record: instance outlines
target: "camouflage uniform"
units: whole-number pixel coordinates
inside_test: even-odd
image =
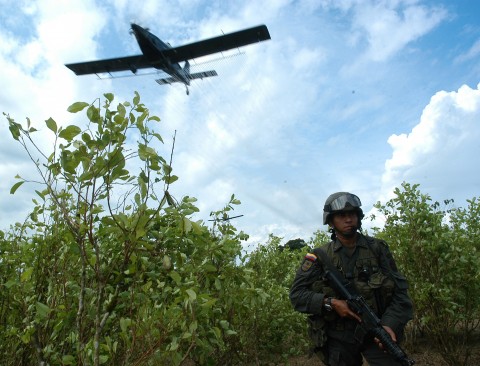
[[[362,353],[371,366],[400,365],[391,356],[380,350],[373,340],[371,335],[360,334],[356,320],[348,318],[340,318],[335,311],[326,311],[323,305],[325,297],[335,297],[335,294],[323,277],[324,270],[318,250],[324,250],[333,264],[355,287],[360,295],[362,295],[381,320],[383,325],[389,326],[395,333],[398,341],[402,338],[404,326],[412,317],[412,304],[407,292],[407,281],[398,271],[392,256],[385,242],[358,234],[355,248],[351,254],[342,245],[338,239],[322,246],[307,254],[301,266],[298,270],[290,292],[290,299],[295,310],[309,314],[309,333],[315,344],[317,353],[325,364],[333,366],[354,366],[362,364]]]

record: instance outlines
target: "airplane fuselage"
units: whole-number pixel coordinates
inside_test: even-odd
[[[131,24],[132,30],[136,38],[138,44],[143,54],[151,63],[153,67],[162,70],[186,85],[190,85],[189,73],[187,68],[182,68],[179,63],[175,62],[172,63],[162,52],[172,47],[165,43],[156,36],[147,30],[135,24]]]

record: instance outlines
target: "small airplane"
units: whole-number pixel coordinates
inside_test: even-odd
[[[141,50],[143,54],[139,55],[69,64],[64,65],[77,75],[81,75],[130,71],[136,75],[138,69],[149,68],[155,68],[161,70],[170,75],[171,77],[155,80],[161,85],[177,82],[185,84],[186,88],[186,94],[189,95],[189,86],[191,80],[217,76],[216,70],[212,70],[195,73],[190,73],[190,67],[189,60],[196,58],[271,39],[267,26],[262,25],[199,41],[176,47],[172,47],[147,30],[132,22],[131,29],[135,36]],[[184,67],[180,66],[179,62],[185,62]]]

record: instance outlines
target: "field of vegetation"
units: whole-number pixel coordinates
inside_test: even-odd
[[[237,230],[229,218],[240,201],[233,195],[223,208],[211,213],[212,225],[195,220],[196,199],[190,196],[172,197],[168,189],[179,178],[172,174],[171,159],[160,156],[151,146],[154,141],[163,141],[156,129],[160,118],[151,115],[136,92],[132,102],[117,103],[111,93],[92,104],[79,102],[68,107],[71,113],[85,113],[85,124],[59,127],[52,118],[45,122],[55,142],[51,151],[40,151],[28,119],[25,127],[7,116],[12,136],[25,149],[42,185],[33,198],[32,212],[23,223],[12,224],[9,230],[0,234],[0,352],[2,365],[234,365],[321,364],[309,358],[305,316],[293,311],[287,295],[296,270],[307,250],[328,240],[326,233],[319,231],[304,239],[307,246],[297,248],[274,235],[248,254],[241,247],[248,234]],[[453,201],[435,202],[415,184],[403,183],[390,201],[375,205],[386,224],[370,233],[387,240],[400,269],[408,277],[416,318],[409,324],[405,349],[421,365],[479,365],[480,279],[480,203],[474,196],[465,207],[456,207]],[[12,194],[29,182],[18,176],[18,182],[11,189]],[[127,138],[139,143],[134,150],[126,148]]]

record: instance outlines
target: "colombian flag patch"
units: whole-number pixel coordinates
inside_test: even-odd
[[[305,257],[305,259],[310,261],[313,262],[317,259],[317,256],[315,254],[311,253],[307,253]]]
[[[316,261],[317,257],[316,255],[311,253],[307,253],[301,267],[302,271],[303,271],[305,272],[309,270],[315,261]]]

